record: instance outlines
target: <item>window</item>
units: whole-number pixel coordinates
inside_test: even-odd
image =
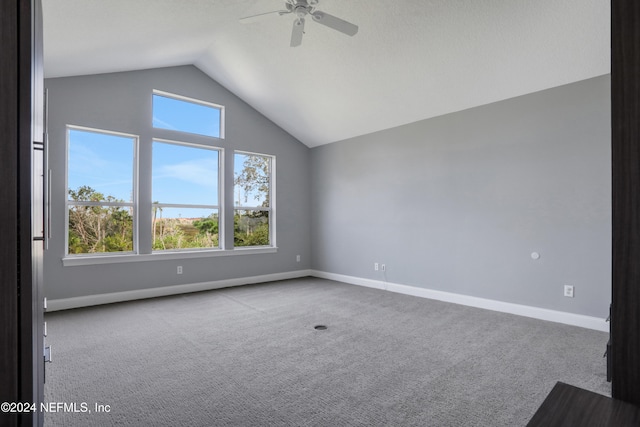
[[[219,105],[158,91],[154,91],[153,96],[153,114],[152,123],[154,128],[158,128],[202,135],[218,138],[224,138],[224,107]]]
[[[157,91],[153,91],[153,128],[150,134],[148,125],[141,124],[141,136],[76,126],[67,126],[67,177],[66,194],[67,254],[62,265],[82,265],[98,263],[131,262],[142,260],[232,255],[234,247],[246,249],[235,253],[256,253],[275,252],[275,156],[239,151],[225,157],[223,149],[214,146],[223,135],[224,107]],[[224,168],[233,168],[234,180],[224,183]],[[225,192],[230,198],[233,190],[234,206],[225,206]],[[165,140],[167,133],[159,129],[172,129],[177,137]],[[233,226],[233,244],[229,236]],[[233,158],[234,164],[224,164]]]
[[[154,140],[152,160],[152,250],[170,250],[220,247],[219,200],[220,153],[219,149],[170,141]]]
[[[136,156],[138,140],[136,136],[76,127],[67,127],[67,150],[68,154],[67,175],[67,254],[107,253],[112,252],[132,252],[136,250],[135,232],[136,204]]]
[[[273,228],[274,221],[273,214],[273,170],[275,159],[271,156],[259,154],[242,152],[236,152],[234,156],[234,243],[235,247],[258,246],[275,246]]]

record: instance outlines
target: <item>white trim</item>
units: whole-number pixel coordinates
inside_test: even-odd
[[[218,289],[228,287],[290,279],[311,276],[331,280],[419,297],[511,314],[591,329],[605,332],[609,332],[609,327],[605,319],[529,306],[481,298],[417,287],[314,270],[299,270],[295,271],[223,280],[127,291],[52,300],[47,301],[47,311],[54,311],[142,299],[187,293]]]
[[[269,206],[270,210],[269,214],[270,240],[270,246],[277,246],[277,223],[276,219],[277,213],[277,201],[276,178],[276,155],[271,156],[270,169],[270,199]]]
[[[165,203],[158,203],[152,202],[152,207],[155,206],[165,208],[178,208],[197,209],[220,210],[220,206],[216,205],[207,205],[187,204]],[[166,218],[169,219],[175,219],[173,218]]]
[[[154,252],[150,254],[136,254],[131,252],[124,254],[119,254],[109,253],[97,255],[75,255],[62,258],[62,262],[64,267],[89,265],[155,261],[163,261],[175,259],[188,259],[227,256],[277,253],[278,247],[250,247],[244,248],[240,247],[229,250],[215,249],[208,249],[196,250],[190,249],[171,251],[164,251]]]
[[[47,312],[99,305],[127,301],[173,295],[218,289],[235,286],[291,279],[310,276],[312,270],[300,270],[296,271],[263,275],[190,284],[178,285],[110,293],[84,296],[62,299],[47,300]]]
[[[71,124],[67,124],[66,127],[67,131],[71,129],[91,133],[106,134],[126,138],[133,138],[138,139],[139,135],[135,134],[98,128],[83,126]]]
[[[223,150],[223,148],[215,145],[211,145],[207,142],[187,142],[183,140],[179,139],[156,138],[152,138],[152,143],[155,142],[174,145],[188,146],[193,148],[206,149],[210,150],[219,151],[219,158]]]
[[[338,281],[350,284],[384,290],[414,296],[485,309],[548,321],[586,328],[600,331],[609,332],[609,325],[605,319],[595,317],[564,312],[500,301],[447,292],[405,285],[326,272],[316,270],[312,270],[311,275],[315,277]]]
[[[218,165],[218,203],[220,207],[218,211],[218,241],[220,250],[227,250],[225,239],[225,231],[227,214],[225,194],[226,179],[225,175],[226,153],[223,147],[219,149]]]
[[[140,235],[140,197],[139,193],[140,183],[139,181],[140,177],[140,136],[136,136],[134,144],[133,173],[134,173],[133,180],[134,180],[132,192],[133,196],[133,222],[132,226],[133,240],[133,253],[140,253],[140,243],[139,239]],[[67,245],[67,255],[68,253],[68,243]],[[68,228],[67,233],[68,235]]]

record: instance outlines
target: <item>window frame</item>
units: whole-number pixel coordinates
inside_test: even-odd
[[[180,134],[197,135],[202,137],[220,139],[225,139],[225,106],[206,101],[201,100],[181,95],[159,90],[153,88],[152,92],[151,103],[152,108],[151,117],[151,125],[154,130],[163,130],[180,133]],[[216,109],[219,110],[219,136],[208,135],[180,130],[172,130],[153,126],[153,96],[156,95],[167,98],[194,104]]]
[[[227,256],[274,253],[278,252],[276,226],[276,155],[233,149],[232,145],[225,148],[215,145],[217,141],[225,138],[225,106],[159,90],[152,89],[152,94],[216,108],[220,111],[220,137],[210,136],[195,133],[164,129],[142,124],[142,129],[150,129],[150,134],[146,130],[140,135],[85,126],[67,124],[65,130],[65,200],[64,205],[65,235],[64,239],[65,251],[62,261],[64,267],[120,263],[207,258]],[[141,212],[141,206],[153,208],[152,189],[153,153],[153,141],[190,145],[201,148],[218,150],[218,206],[219,248],[192,248],[161,250],[155,251],[151,248],[140,248],[140,242],[150,236],[140,234],[141,214],[146,216],[148,212]],[[69,200],[68,176],[69,170],[69,133],[71,129],[130,138],[134,139],[133,177],[132,202],[83,202],[79,203]],[[262,156],[270,158],[269,207],[240,206],[238,210],[267,210],[269,214],[269,245],[253,246],[234,246],[234,239],[230,238],[229,233],[234,234],[233,226],[229,224],[229,215],[235,215],[234,197],[227,192],[234,190],[234,180],[229,180],[233,175],[235,153]],[[121,252],[104,252],[77,254],[69,254],[69,207],[78,204],[105,206],[113,204],[133,209],[133,251]],[[146,195],[148,190],[149,200],[140,200],[142,192]],[[167,207],[182,207],[183,205],[161,204]],[[177,137],[162,138],[167,135],[181,135]],[[198,207],[192,204],[187,207]],[[145,157],[141,158],[141,152]]]
[[[234,250],[244,250],[260,248],[277,248],[276,235],[277,237],[276,228],[276,156],[268,154],[253,152],[242,150],[233,150],[234,180],[234,190],[235,188],[235,154],[266,157],[270,159],[269,182],[269,207],[241,205],[236,205],[234,198],[233,205],[233,216],[235,220],[236,211],[264,211],[268,212],[269,236],[269,245],[243,246],[236,246],[234,242]]]
[[[138,219],[139,215],[139,189],[138,185],[139,177],[139,153],[140,139],[138,135],[122,132],[94,128],[74,125],[66,125],[65,132],[65,259],[123,256],[135,255],[139,254],[139,240],[138,235],[139,223]],[[69,147],[71,131],[78,131],[133,139],[132,184],[132,202],[113,202],[101,201],[97,202],[83,201],[75,201],[69,200]],[[101,206],[124,207],[133,209],[132,222],[132,251],[103,252],[75,254],[69,253],[69,211],[71,206]]]
[[[224,249],[224,211],[222,202],[224,199],[224,148],[215,146],[160,138],[152,138],[151,143],[151,167],[150,171],[151,179],[151,206],[152,210],[149,214],[153,214],[153,208],[156,206],[161,208],[165,207],[170,208],[191,208],[214,209],[218,210],[218,247],[194,248],[185,248],[157,250],[151,249],[151,254],[164,254],[174,252],[190,252],[213,251],[219,251]],[[157,203],[153,202],[153,167],[153,147],[155,142],[167,144],[170,144],[214,151],[218,152],[218,174],[217,178],[218,204],[214,205],[177,204],[171,203]],[[153,230],[150,231],[153,240]]]

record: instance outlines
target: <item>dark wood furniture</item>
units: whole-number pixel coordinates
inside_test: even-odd
[[[554,387],[534,416],[527,425],[527,427],[610,427],[640,426],[640,407],[572,386],[559,381]]]

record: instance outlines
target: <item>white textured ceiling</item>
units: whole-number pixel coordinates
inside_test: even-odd
[[[52,77],[79,75],[193,64],[309,147],[320,145],[609,73],[610,69],[610,0],[321,0],[318,9],[359,25],[359,32],[351,38],[307,19],[302,46],[289,48],[293,15],[277,16],[247,25],[237,22],[241,17],[284,8],[284,0],[44,0],[45,76]]]

